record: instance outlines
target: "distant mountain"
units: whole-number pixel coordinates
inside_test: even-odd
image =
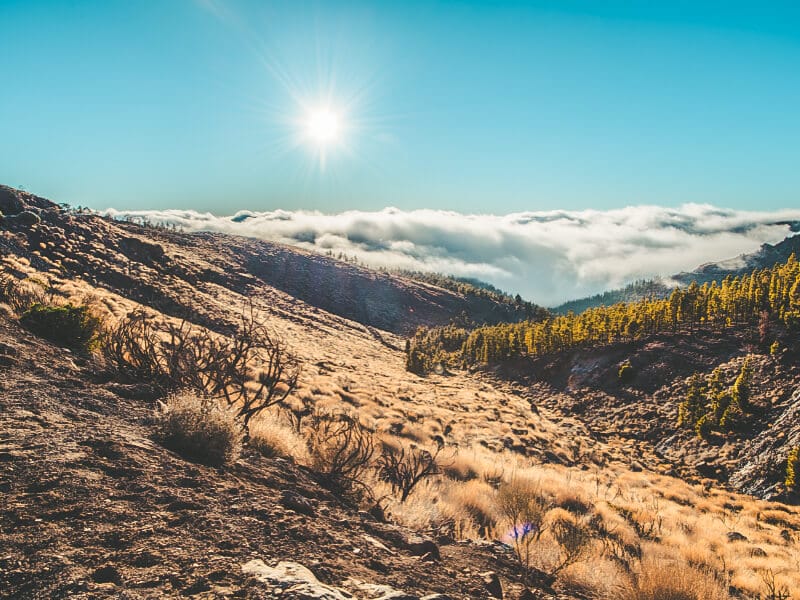
[[[703,264],[692,271],[678,273],[667,279],[638,280],[622,288],[611,290],[591,296],[569,301],[551,309],[553,313],[564,314],[571,311],[577,314],[589,308],[603,305],[607,306],[621,302],[631,302],[646,298],[662,298],[667,296],[676,285],[689,285],[693,280],[701,284],[722,279],[729,275],[735,276],[749,272],[755,269],[770,268],[775,264],[785,262],[792,253],[800,256],[800,235],[791,235],[775,245],[764,243],[757,252],[749,254],[743,254],[737,257]],[[790,223],[791,231],[798,231],[800,224]]]
[[[717,262],[706,263],[689,272],[684,272],[674,275],[671,279],[686,286],[694,280],[700,284],[721,279],[729,275],[739,275],[756,269],[769,268],[778,263],[785,262],[792,253],[800,254],[800,235],[792,235],[774,245],[764,243],[757,252],[749,254],[743,254],[737,257]],[[793,227],[792,231],[796,231],[796,227]]]
[[[671,288],[660,279],[638,280],[622,288],[608,291],[592,296],[566,302],[551,310],[556,313],[565,314],[571,311],[577,314],[582,312],[589,308],[602,305],[607,306],[621,302],[630,302],[650,297],[661,298],[668,294]]]

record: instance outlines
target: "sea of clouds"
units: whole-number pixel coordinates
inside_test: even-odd
[[[429,209],[408,211],[390,208],[378,211],[350,211],[332,214],[309,211],[240,212],[228,217],[186,210],[104,211],[115,218],[132,218],[176,225],[188,231],[215,231],[286,243],[323,253],[343,253],[368,265],[444,273],[481,279],[501,288],[546,306],[604,291],[640,278],[671,275],[708,262],[726,259],[757,250],[763,242],[774,243],[791,234],[791,223],[800,224],[800,209],[790,209],[768,212],[729,210],[708,205],[686,204],[679,207],[637,206],[614,210],[548,211],[515,213],[510,215],[468,214]]]

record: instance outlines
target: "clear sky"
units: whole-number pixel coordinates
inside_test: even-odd
[[[675,206],[691,201],[739,209],[775,209],[800,205],[800,2],[535,1],[0,0],[0,183],[19,186],[61,202],[122,209],[187,208],[227,215],[237,210],[314,209],[329,212],[390,206],[499,214],[535,209],[606,209],[646,203]],[[336,119],[309,137],[309,123],[323,109]],[[314,137],[336,132],[324,145]]]

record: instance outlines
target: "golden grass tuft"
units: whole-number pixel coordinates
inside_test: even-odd
[[[626,600],[729,600],[730,598],[725,585],[719,581],[712,575],[690,566],[679,559],[662,557],[647,557],[641,562],[639,570],[635,575],[633,584],[627,594],[623,596]]]
[[[274,415],[267,415],[250,424],[250,445],[264,456],[270,458],[278,457],[291,459],[301,463],[307,463],[309,459],[308,449],[304,439],[289,426],[278,421]]]
[[[217,466],[234,461],[239,456],[243,436],[241,426],[233,411],[221,405],[218,401],[199,397],[188,392],[169,397],[156,414],[156,439],[164,446],[176,452],[187,459],[204,464]]]

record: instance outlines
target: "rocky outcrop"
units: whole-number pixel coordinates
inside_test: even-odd
[[[345,595],[341,590],[321,583],[309,569],[297,563],[284,561],[280,562],[274,567],[269,567],[261,559],[253,559],[242,566],[242,571],[245,575],[253,577],[272,588],[278,589],[282,598],[297,600],[352,600],[353,596],[349,594]]]

